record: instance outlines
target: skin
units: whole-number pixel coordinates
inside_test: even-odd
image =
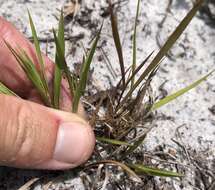
[[[84,114],[82,106],[79,106],[78,114],[73,114],[68,112],[71,108],[71,98],[66,81],[62,82],[60,105],[62,111],[52,109],[44,106],[38,94],[15,59],[6,46],[3,40],[5,40],[15,49],[19,44],[32,58],[38,67],[35,51],[33,45],[10,23],[0,17],[0,81],[24,99],[4,95],[0,95],[0,103],[1,107],[0,118],[0,165],[20,168],[43,169],[61,170],[75,167],[85,162],[92,154],[95,143],[95,138],[92,129],[83,118]],[[48,58],[44,56],[45,64],[45,71],[50,88],[52,87],[53,81],[53,74],[54,70],[52,61]]]

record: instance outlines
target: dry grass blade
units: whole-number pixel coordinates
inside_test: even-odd
[[[0,81],[0,94],[2,94],[14,96],[19,97],[19,96],[8,88],[2,83]]]
[[[65,46],[64,29],[64,20],[63,13],[61,10],[61,14],[59,22],[58,31],[58,40],[60,44],[59,44],[61,48],[63,56],[63,58],[58,56],[56,51],[55,60],[55,66],[54,83],[54,87],[53,100],[53,104],[56,109],[60,109],[59,108],[60,92],[61,88],[62,75],[62,71],[59,65],[62,65],[64,61],[65,53]],[[57,47],[56,50],[57,52]]]
[[[147,68],[146,68],[142,74],[135,83],[124,98],[121,104],[124,104],[131,95],[133,92],[145,78],[145,77],[151,73],[153,69],[157,67],[163,58],[168,52],[178,39],[186,28],[201,6],[203,1],[204,0],[198,0],[197,2],[187,15],[185,17],[175,30],[170,36],[164,45],[160,50],[158,53]]]
[[[126,165],[120,162],[112,160],[101,160],[103,161],[99,161],[95,163],[88,165],[88,167],[95,165],[102,164],[113,165],[118,166],[124,170],[133,180],[137,182],[142,183],[142,181],[138,175],[131,169]]]
[[[87,82],[88,75],[90,67],[97,45],[98,41],[100,37],[101,32],[103,25],[104,24],[102,24],[94,41],[87,56],[84,60],[85,60],[82,66],[80,76],[80,80],[78,84],[77,88],[75,92],[73,103],[73,112],[77,112],[78,107],[81,96],[84,94]]]
[[[128,143],[123,141],[119,141],[114,139],[112,139],[101,137],[96,137],[97,140],[108,144],[117,145],[134,146]]]
[[[208,78],[215,70],[212,71],[205,76],[200,79],[196,81],[190,85],[178,91],[177,92],[170,95],[162,99],[153,105],[151,111],[153,111],[169,103],[174,100],[178,97],[181,96],[197,86],[202,82]]]
[[[124,64],[123,53],[120,39],[117,23],[117,21],[113,11],[111,0],[108,1],[109,5],[109,8],[111,19],[112,32],[114,41],[118,56],[121,72],[123,86],[125,86],[125,69]]]
[[[184,175],[179,173],[165,170],[149,167],[147,167],[141,164],[129,164],[129,168],[130,167],[134,169],[136,173],[140,174],[144,174],[152,176],[168,177],[184,177]]]
[[[136,67],[136,51],[137,51],[136,47],[137,49],[136,44],[136,40],[137,26],[138,18],[140,10],[140,0],[138,0],[136,14],[135,23],[133,35],[133,50],[132,48],[133,53],[133,57],[132,70],[132,75],[135,71]],[[131,83],[131,88],[133,87],[135,79],[135,77],[133,77]]]
[[[46,89],[47,96],[50,96],[49,93],[48,83],[45,75],[45,71],[44,62],[42,54],[40,47],[39,41],[38,39],[36,30],[31,16],[29,10],[28,12],[29,18],[31,30],[35,48],[36,50],[37,57],[40,68],[40,76],[42,80],[42,84],[43,84],[45,91]]]
[[[22,68],[29,79],[38,91],[42,99],[47,106],[52,107],[52,105],[50,99],[44,86],[43,80],[37,70],[36,67],[31,59],[24,50],[20,48],[19,52],[14,49],[5,41],[5,43],[13,55],[16,59],[19,64]]]

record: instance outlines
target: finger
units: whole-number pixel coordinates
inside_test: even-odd
[[[28,96],[29,93],[32,88],[32,84],[27,78],[24,72],[17,62],[16,60],[8,48],[5,44],[4,40],[8,42],[13,48],[17,48],[17,45],[23,48],[27,53],[34,61],[34,62],[38,68],[38,64],[39,65],[37,61],[35,50],[33,46],[13,25],[2,18],[0,16],[0,63],[1,71],[0,80],[5,83],[8,87],[12,89],[21,96]],[[45,61],[45,72],[49,81],[52,76],[53,70],[53,65],[51,61],[46,57],[44,57]]]
[[[0,81],[6,85],[20,96],[27,99],[33,100],[39,103],[42,102],[37,92],[35,94],[35,90],[32,84],[26,76],[26,75],[22,69],[19,65],[14,57],[5,44],[4,40],[6,41],[14,48],[18,46],[23,48],[26,52],[33,60],[37,67],[39,67],[39,65],[36,57],[36,53],[33,45],[10,23],[1,17],[0,18],[0,64],[1,70]],[[62,110],[71,110],[71,98],[66,80],[63,79],[62,83],[61,94],[60,106]],[[45,74],[46,74],[50,89],[52,88],[53,80],[53,75],[54,65],[50,59],[44,55],[45,67]]]
[[[81,119],[78,115],[56,110],[31,102],[10,96],[0,95],[0,104],[3,111],[0,113],[0,165],[17,167],[22,168],[51,169],[66,169],[75,167],[85,162],[90,156],[93,150],[95,142],[95,138],[92,130],[85,120]]]

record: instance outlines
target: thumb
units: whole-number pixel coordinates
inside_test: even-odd
[[[0,95],[0,103],[2,110],[0,114],[0,165],[23,168],[46,169],[52,169],[56,170],[61,169],[67,169],[75,167],[85,162],[90,156],[93,150],[95,142],[95,138],[91,127],[81,118],[78,115],[48,108],[44,106],[28,101],[23,100],[18,98],[4,95]]]

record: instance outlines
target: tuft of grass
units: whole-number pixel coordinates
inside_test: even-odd
[[[150,63],[149,61],[152,56],[154,51],[145,58],[141,64],[137,65],[136,60],[137,53],[136,48],[137,24],[140,6],[140,1],[138,0],[137,3],[137,8],[133,33],[132,50],[133,58],[132,64],[125,72],[123,55],[117,23],[117,21],[110,0],[109,2],[110,16],[111,20],[112,32],[121,70],[121,79],[115,88],[106,93],[106,98],[100,99],[94,104],[98,114],[98,105],[102,106],[106,110],[105,115],[101,118],[98,117],[95,123],[101,128],[102,125],[108,132],[98,133],[97,136],[102,135],[102,138],[97,138],[110,146],[108,154],[110,159],[126,165],[136,173],[154,176],[177,177],[183,177],[183,175],[179,173],[145,166],[140,164],[127,164],[126,159],[130,158],[137,149],[144,141],[147,135],[148,131],[147,131],[137,138],[129,136],[138,133],[139,125],[141,126],[146,123],[149,115],[156,109],[172,101],[176,98],[187,92],[198,85],[211,75],[211,73],[192,84],[172,95],[155,103],[153,101],[153,97],[151,97],[150,86],[151,81],[159,68],[159,66],[169,51],[189,24],[200,7],[203,1],[201,0],[197,1],[193,8],[188,13],[170,36],[155,56]],[[123,142],[127,142],[132,145],[125,147]],[[117,143],[120,147],[113,148]],[[138,73],[140,76],[135,80]],[[126,74],[129,74],[126,80]],[[98,161],[100,164],[102,161]],[[146,65],[149,62],[147,66]]]

